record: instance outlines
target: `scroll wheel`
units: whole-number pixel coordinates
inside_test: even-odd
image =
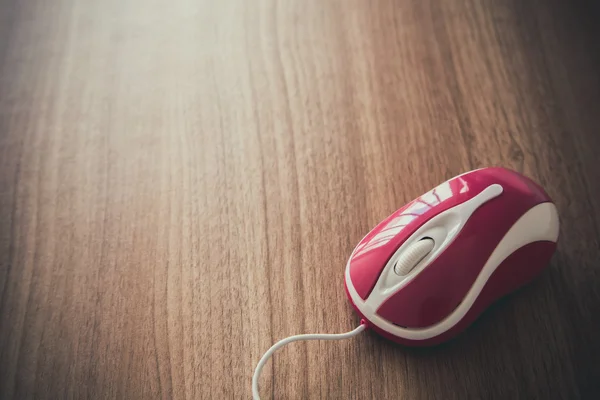
[[[407,248],[399,257],[394,267],[395,273],[399,275],[406,275],[428,254],[434,249],[434,241],[430,238],[425,238],[416,242]]]

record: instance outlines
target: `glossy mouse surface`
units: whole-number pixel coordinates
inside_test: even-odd
[[[548,263],[556,248],[559,226],[556,208],[542,188],[531,180],[515,172],[501,168],[484,168],[463,174],[447,181],[409,203],[385,219],[363,238],[354,250],[348,262],[345,273],[346,291],[353,306],[375,331],[388,338],[400,343],[419,346],[437,344],[453,337],[473,322],[484,309],[497,299],[515,290],[538,275]]]

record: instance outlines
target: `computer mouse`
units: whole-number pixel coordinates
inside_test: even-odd
[[[381,222],[360,241],[349,258],[345,272],[346,291],[353,306],[369,327],[383,336],[402,344],[416,346],[435,345],[450,339],[468,327],[490,304],[529,282],[544,269],[556,249],[559,232],[559,220],[556,208],[547,194],[540,186],[521,174],[504,168],[484,168],[465,173],[447,181],[409,203]]]

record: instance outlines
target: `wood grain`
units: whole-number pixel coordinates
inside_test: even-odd
[[[396,346],[370,333],[342,343],[296,343],[278,353],[264,371],[260,389],[265,398],[398,399],[567,399],[600,397],[600,258],[599,254],[600,178],[598,9],[594,3],[532,0],[492,1],[459,0],[414,2],[401,0],[287,1],[30,0],[0,0],[0,398],[249,399],[251,373],[261,354],[276,340],[300,332],[347,332],[359,322],[347,303],[342,283],[344,265],[354,245],[381,219],[427,189],[459,173],[482,166],[501,165],[520,171],[539,181],[556,201],[562,220],[560,248],[542,279],[491,308],[475,325],[453,342],[436,348],[416,350]]]

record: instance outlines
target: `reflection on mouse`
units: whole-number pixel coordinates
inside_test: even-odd
[[[345,283],[347,294],[355,309],[367,322],[368,326],[383,336],[400,343],[414,346],[433,345],[449,339],[463,330],[478,317],[481,312],[497,299],[515,290],[538,275],[548,263],[556,248],[559,229],[559,222],[556,208],[542,188],[524,176],[504,168],[485,168],[466,173],[451,179],[414,200],[385,219],[363,238],[354,250],[346,266]]]

